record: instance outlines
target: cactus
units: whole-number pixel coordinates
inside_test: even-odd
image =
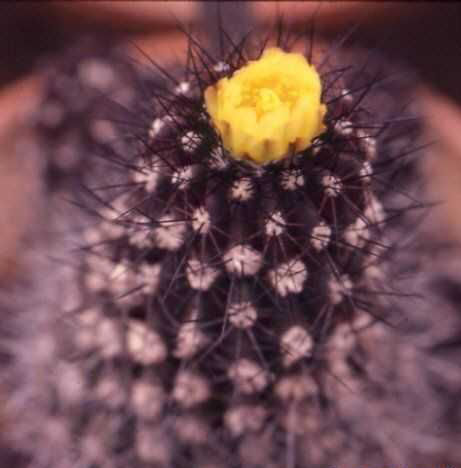
[[[204,103],[204,91],[262,55],[266,47],[250,41],[235,45],[229,54],[216,60],[191,36],[186,70],[137,69],[113,50],[107,59],[83,57],[69,61],[79,71],[73,85],[68,75],[53,83],[38,117],[43,146],[52,145],[54,156],[61,138],[76,157],[52,159],[47,171],[58,194],[50,195],[64,211],[51,217],[68,228],[76,251],[59,254],[74,259],[71,269],[60,263],[50,281],[54,305],[46,304],[22,338],[29,348],[12,354],[11,389],[23,388],[20,400],[11,403],[12,412],[26,410],[26,415],[11,437],[32,460],[32,468],[175,467],[225,468],[357,466],[420,460],[416,440],[428,431],[424,421],[407,432],[397,430],[392,422],[396,408],[405,416],[414,413],[413,405],[434,397],[422,364],[427,357],[415,350],[413,335],[421,317],[413,312],[412,290],[418,291],[418,246],[407,242],[405,229],[417,219],[415,208],[424,207],[416,182],[418,122],[397,98],[401,81],[387,82],[384,75],[358,52],[325,52],[316,65],[322,85],[321,101],[326,107],[323,130],[308,146],[265,164],[235,157],[226,147]],[[42,112],[70,93],[74,108],[66,114]],[[91,109],[106,108],[111,120],[87,119]],[[57,202],[63,192],[72,192],[75,208]],[[276,46],[289,52],[290,38],[280,35]],[[388,436],[395,429],[403,444],[397,449]],[[418,381],[420,398],[407,388]],[[438,404],[426,411],[430,418],[440,410]],[[412,325],[401,330],[402,315]],[[18,383],[20,372],[26,376],[26,385]],[[100,93],[116,95],[110,103]]]

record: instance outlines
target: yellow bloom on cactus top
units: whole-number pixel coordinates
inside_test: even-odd
[[[250,62],[235,72],[230,78],[225,77],[205,90],[205,102],[207,110],[223,142],[224,147],[237,159],[248,159],[259,164],[263,164],[281,159],[290,154],[304,150],[310,146],[313,139],[321,134],[325,129],[323,120],[327,107],[321,103],[321,84],[319,76],[314,67],[309,64],[303,55],[296,53],[287,53],[277,48],[270,48],[265,51],[259,60]]]

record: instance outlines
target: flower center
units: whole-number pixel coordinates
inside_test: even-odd
[[[291,87],[284,84],[276,83],[272,83],[258,84],[249,82],[251,83],[245,83],[243,88],[239,107],[248,107],[254,109],[259,120],[262,115],[276,110],[285,104],[291,109],[299,94],[298,92]]]
[[[268,112],[274,110],[280,106],[281,102],[280,98],[274,90],[267,88],[263,88],[256,91],[254,99],[254,106],[257,112],[260,113]]]

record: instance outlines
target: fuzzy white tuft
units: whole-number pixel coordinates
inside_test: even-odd
[[[254,189],[252,179],[245,177],[243,177],[235,181],[234,181],[230,189],[230,195],[231,199],[242,202],[247,201],[252,197],[254,193]]]
[[[206,234],[209,232],[211,224],[209,212],[205,209],[206,208],[202,206],[196,209],[195,209],[192,215],[192,220],[191,224],[194,231],[202,234]]]
[[[303,358],[309,357],[313,346],[313,340],[305,329],[299,325],[295,325],[286,330],[281,337],[280,344],[283,355],[283,363],[285,366],[289,366]]]
[[[350,279],[348,275],[343,275],[340,277],[332,276],[328,282],[329,296],[330,300],[333,305],[336,305],[343,301],[346,296],[350,294],[353,287],[352,281]]]
[[[160,248],[171,251],[175,251],[181,247],[184,241],[184,237],[186,230],[185,222],[176,220],[171,215],[167,214],[160,217],[158,221],[159,225],[153,231],[153,238],[156,245]]]
[[[308,277],[308,272],[303,262],[299,260],[292,260],[281,264],[268,272],[268,278],[271,285],[277,292],[280,296],[284,297],[291,293],[297,293],[301,292]]]
[[[251,394],[263,391],[269,382],[267,373],[257,364],[255,362],[245,358],[242,358],[231,365],[228,372],[228,376],[233,382],[237,390],[245,394]]]
[[[311,243],[315,250],[319,252],[324,249],[329,245],[330,240],[332,231],[330,226],[329,226],[322,220],[317,226],[313,228],[311,235]]]
[[[254,306],[249,302],[239,302],[231,305],[228,310],[228,314],[229,320],[231,324],[238,328],[244,329],[249,328],[253,326],[257,318],[257,312]]]
[[[325,174],[322,178],[322,184],[325,188],[325,192],[328,196],[333,197],[337,197],[340,192],[341,192],[342,188],[342,184],[341,180],[337,177],[331,174]]]
[[[294,191],[301,187],[305,185],[305,180],[303,175],[301,171],[297,169],[291,169],[285,170],[281,173],[281,179],[280,181],[282,188],[288,191]]]
[[[192,258],[188,261],[186,269],[186,273],[187,279],[191,288],[202,291],[208,291],[218,276],[220,272],[197,259]]]
[[[210,390],[206,380],[202,377],[188,370],[184,370],[179,372],[176,378],[172,394],[173,398],[184,408],[190,408],[206,401],[210,395]]]
[[[265,225],[264,226],[266,234],[271,237],[281,235],[285,230],[286,223],[280,211],[276,211],[269,216],[265,221]]]
[[[197,148],[201,142],[201,137],[197,133],[192,131],[187,131],[181,138],[181,144],[184,151],[188,153],[194,152]]]
[[[247,245],[238,245],[228,250],[228,252],[224,255],[223,260],[225,264],[226,270],[230,273],[240,276],[253,276],[259,271],[262,265],[262,258],[261,254],[249,246]]]
[[[149,328],[143,323],[131,320],[128,326],[127,339],[127,348],[133,359],[138,362],[144,365],[150,365],[157,364],[164,361],[167,356],[167,349],[165,344],[158,333]]]

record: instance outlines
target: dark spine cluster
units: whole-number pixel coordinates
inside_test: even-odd
[[[33,467],[134,468],[285,468],[324,467],[336,462],[348,467],[365,460],[396,461],[379,436],[366,433],[380,419],[366,402],[386,394],[386,382],[406,372],[372,357],[375,348],[390,351],[385,339],[400,309],[393,299],[406,296],[396,286],[392,258],[401,255],[402,232],[393,228],[419,203],[408,197],[398,178],[410,171],[406,158],[414,153],[415,126],[398,105],[388,105],[392,95],[375,90],[382,82],[382,75],[369,73],[364,66],[336,65],[328,51],[318,65],[324,89],[322,100],[327,106],[326,130],[307,150],[262,167],[234,159],[222,145],[204,108],[203,90],[260,54],[264,50],[245,43],[231,44],[229,56],[212,57],[191,36],[185,72],[164,70],[158,63],[138,71],[112,57],[117,73],[100,59],[79,58],[76,62],[79,87],[57,86],[47,99],[56,107],[42,129],[47,138],[75,150],[75,139],[85,147],[74,158],[54,157],[48,172],[57,188],[63,179],[73,190],[76,218],[80,227],[73,229],[72,277],[63,290],[64,301],[44,318],[49,333],[39,342],[41,352],[27,372],[41,374],[36,409],[46,423],[46,437],[28,420],[26,450],[33,452]],[[89,87],[84,105],[74,107],[63,101],[70,110],[66,120],[56,111],[58,98]],[[103,93],[119,96],[110,106],[110,120],[84,119],[85,110],[107,107]],[[361,411],[375,422],[361,426]],[[280,37],[278,45],[289,50],[287,39]],[[420,362],[407,356],[401,362]]]

